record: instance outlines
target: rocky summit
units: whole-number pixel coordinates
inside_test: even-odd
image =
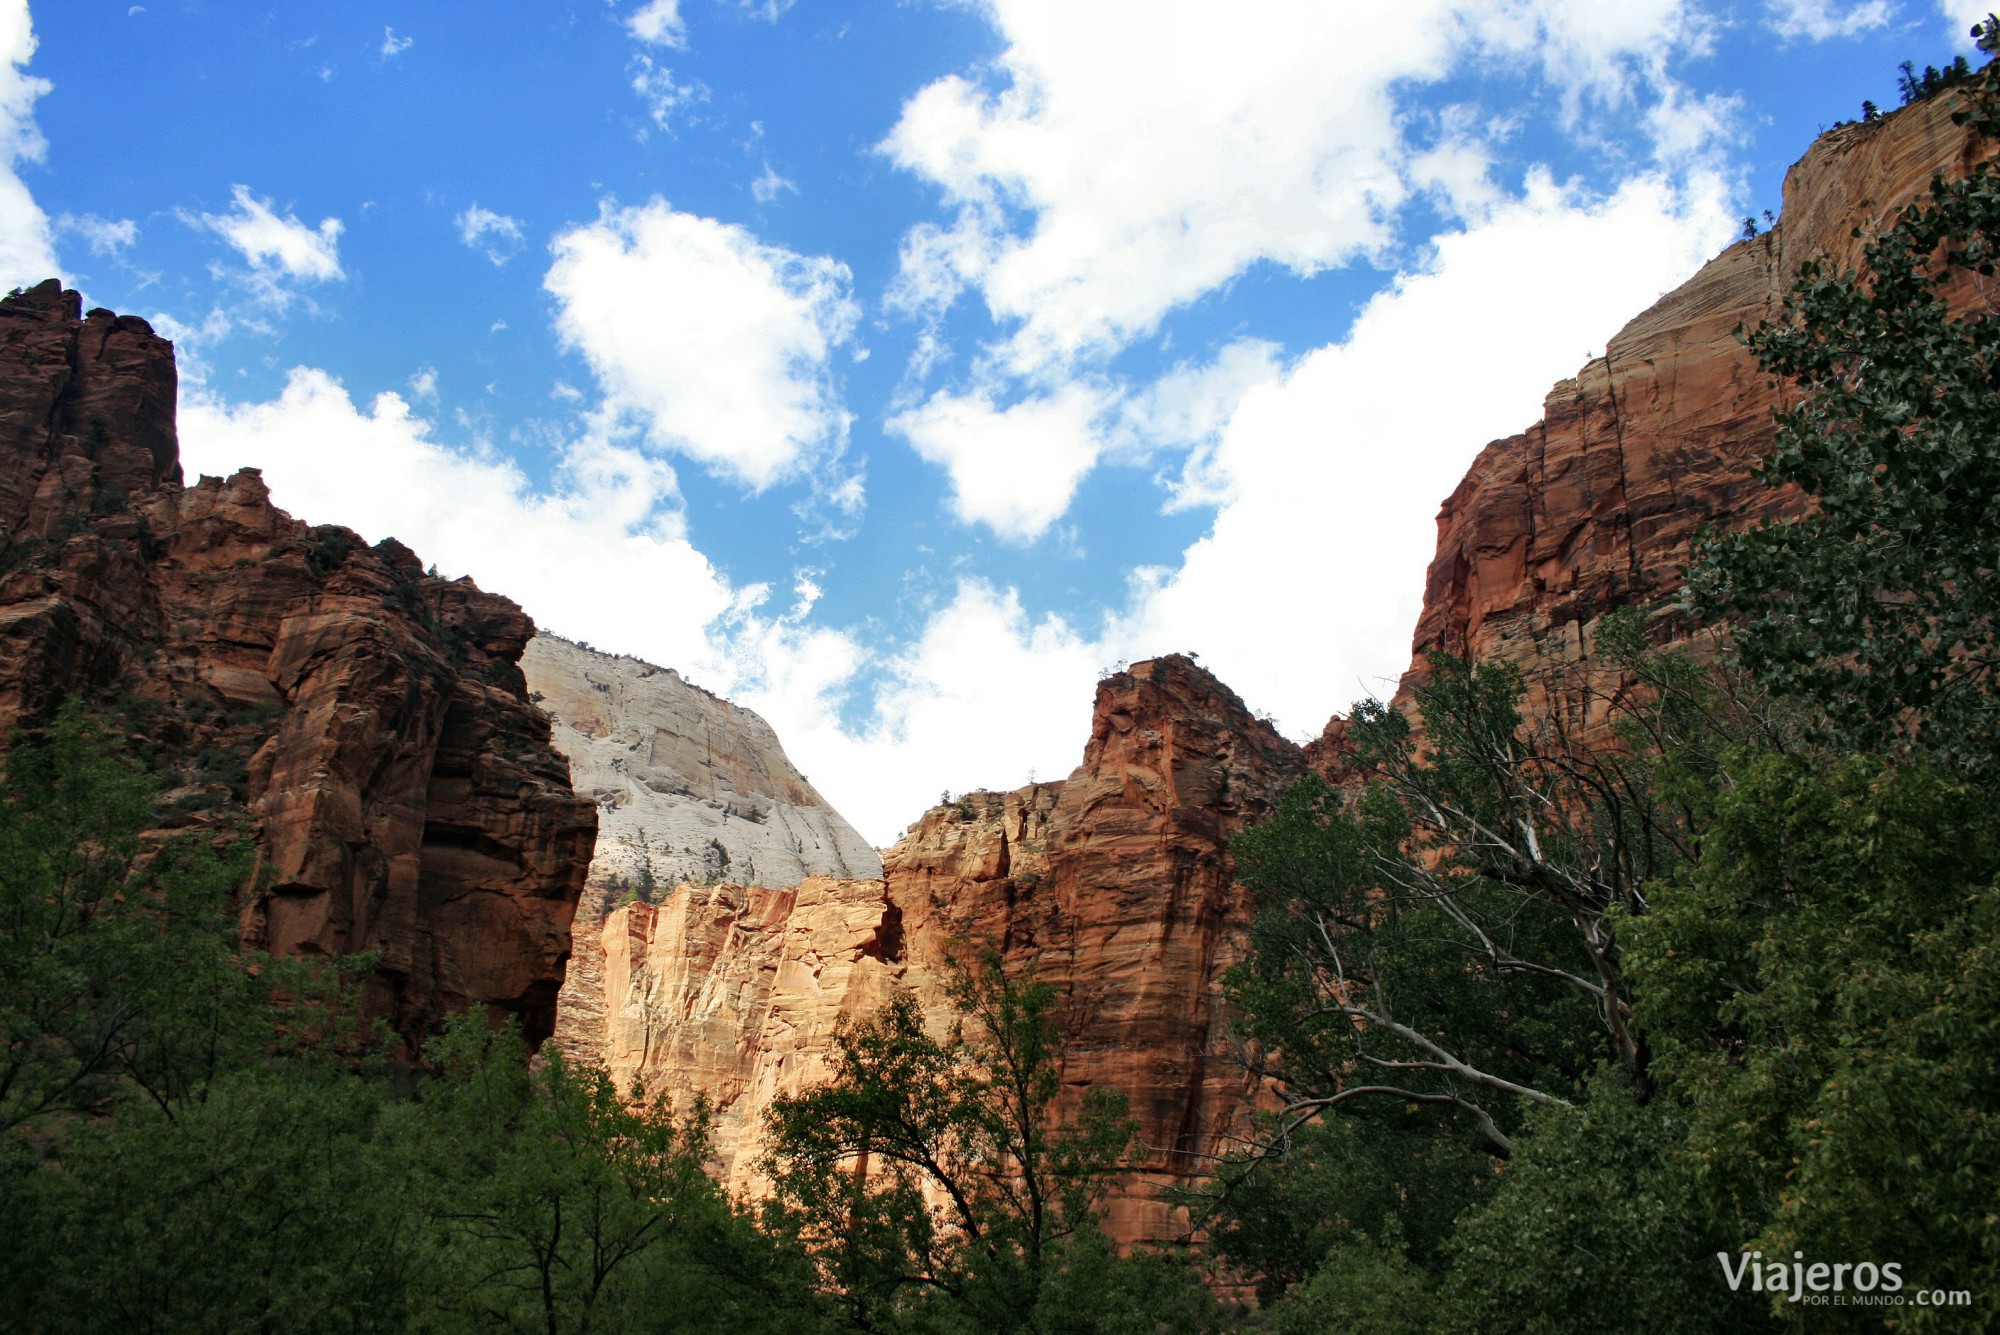
[[[592,804],[574,797],[545,716],[529,702],[518,661],[535,628],[508,599],[426,574],[421,559],[393,539],[371,547],[346,528],[307,526],[276,507],[255,469],[184,485],[175,434],[176,372],[172,346],[139,318],[81,309],[80,296],[51,281],[0,302],[0,732],[44,717],[65,692],[82,691],[131,732],[131,745],[173,775],[161,828],[248,834],[257,841],[259,866],[241,904],[244,942],[280,954],[377,953],[365,1002],[414,1044],[448,1012],[478,1006],[519,1016],[531,1040],[552,1033],[574,911],[596,829]]]

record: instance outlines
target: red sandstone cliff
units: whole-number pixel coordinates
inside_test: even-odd
[[[1012,971],[1031,970],[1063,996],[1062,1099],[1073,1105],[1094,1085],[1125,1092],[1140,1123],[1147,1172],[1111,1202],[1109,1227],[1120,1238],[1165,1237],[1178,1230],[1157,1189],[1198,1176],[1232,1130],[1257,1076],[1228,1060],[1229,1031],[1219,974],[1239,957],[1250,905],[1233,878],[1226,841],[1265,815],[1285,786],[1304,771],[1300,753],[1204,670],[1178,656],[1139,664],[1100,683],[1084,762],[1067,780],[1002,794],[979,792],[928,812],[884,860],[885,880],[811,879],[788,891],[681,885],[660,906],[632,905],[613,913],[604,926],[607,1060],[622,1082],[638,1076],[648,1089],[705,1094],[718,1106],[717,1148],[728,1180],[752,1187],[763,1112],[776,1093],[798,1090],[822,1077],[836,1020],[877,1010],[896,987],[914,991],[935,1023],[949,1022],[949,959],[994,946]]]
[[[1524,433],[1487,444],[1440,511],[1438,544],[1413,642],[1417,660],[1399,693],[1404,699],[1430,648],[1529,664],[1571,662],[1585,654],[1596,618],[1622,606],[1655,604],[1678,592],[1697,535],[1704,527],[1735,528],[1798,510],[1802,496],[1765,487],[1753,467],[1771,447],[1782,392],[1741,345],[1734,330],[1779,318],[1792,275],[1809,259],[1847,270],[1858,265],[1865,238],[1878,233],[1938,175],[1960,175],[1995,149],[1949,119],[1958,99],[1942,95],[1874,122],[1851,125],[1821,136],[1786,176],[1782,220],[1764,235],[1736,243],[1622,329],[1599,358],[1549,392],[1544,419]],[[1338,726],[1312,748],[1318,764],[1337,750]]]
[[[275,507],[255,469],[185,487],[177,458],[173,348],[142,320],[97,309],[81,318],[79,297],[53,281],[0,302],[0,736],[79,689],[132,729],[133,744],[176,776],[162,825],[240,832],[258,839],[261,872],[243,908],[245,942],[283,954],[380,953],[367,1004],[413,1040],[449,1011],[479,1004],[519,1015],[532,1039],[549,1034],[594,830],[594,809],[571,794],[566,762],[550,748],[548,719],[528,701],[517,662],[535,628],[513,603],[471,585],[426,576],[419,558],[392,540],[367,548],[348,529],[306,526]]]

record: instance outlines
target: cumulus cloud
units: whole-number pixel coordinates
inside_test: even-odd
[[[523,240],[522,226],[516,218],[484,208],[475,202],[455,219],[462,244],[483,254],[496,266],[503,265],[518,252]]]
[[[1401,278],[1366,307],[1345,341],[1318,349],[1245,394],[1204,466],[1203,486],[1224,498],[1209,532],[1185,553],[1179,568],[1142,573],[1132,606],[1107,637],[1126,657],[1193,645],[1226,681],[1295,732],[1315,731],[1329,713],[1366,694],[1386,691],[1407,663],[1439,506],[1485,441],[1523,429],[1539,417],[1541,396],[1554,380],[1570,374],[1626,320],[1687,275],[1730,237],[1729,200],[1715,179],[1679,190],[1659,176],[1635,179],[1606,200],[1579,196],[1542,176],[1484,223],[1438,238],[1433,264]]]
[[[469,572],[559,632],[664,663],[766,715],[812,780],[869,838],[886,844],[944,788],[1004,787],[1065,774],[1081,758],[1094,679],[1112,662],[1187,648],[1297,736],[1361,694],[1385,689],[1406,663],[1437,507],[1483,442],[1534,422],[1544,390],[1729,238],[1732,208],[1713,179],[1683,189],[1653,175],[1596,198],[1536,175],[1515,199],[1439,239],[1425,267],[1406,273],[1365,308],[1346,339],[1285,364],[1271,345],[1248,340],[1142,387],[1096,399],[1075,387],[1004,408],[974,392],[913,409],[912,433],[950,411],[995,434],[995,460],[1067,432],[1074,459],[1192,441],[1186,500],[1217,507],[1213,525],[1173,568],[1139,572],[1128,605],[1100,627],[1030,612],[1013,588],[960,579],[906,644],[887,643],[869,628],[828,626],[814,608],[816,576],[803,571],[787,598],[762,585],[734,588],[690,541],[678,512],[673,472],[632,433],[656,431],[649,412],[614,400],[561,449],[557,483],[538,491],[514,464],[477,445],[454,449],[396,393],[360,406],[325,372],[299,368],[271,402],[232,404],[198,386],[183,398],[182,445],[191,472],[262,466],[278,500],[310,520],[348,523],[372,540],[393,533],[450,574]],[[568,287],[644,283],[662,255],[690,251],[725,272],[760,248],[732,229],[648,205],[644,218],[617,219],[551,272],[565,321],[594,309]],[[601,342],[608,396],[623,374],[693,356],[647,326]],[[990,506],[994,525],[1032,528],[1055,502],[1015,499],[1017,521],[967,472],[971,502]],[[752,286],[781,311],[793,300],[774,263]],[[646,236],[647,225],[675,218],[701,244]],[[1049,415],[1010,443],[1008,414]],[[688,307],[639,296],[635,308],[653,314]],[[677,338],[700,342],[704,321],[690,318]],[[701,367],[734,367],[742,358],[716,354]]]
[[[746,681],[735,698],[772,721],[793,760],[866,838],[885,846],[936,800],[940,789],[1016,788],[1028,778],[1062,778],[1076,765],[1087,737],[1094,683],[1104,666],[1099,650],[1058,617],[1030,618],[1015,591],[968,579],[930,617],[920,638],[879,665],[881,676],[866,723],[855,729],[843,724],[836,707],[861,660],[851,640],[828,646],[778,640],[783,654],[759,653],[773,669],[762,681]]]
[[[1081,384],[1070,384],[1051,395],[1023,400],[1003,409],[983,390],[962,395],[940,392],[920,407],[899,414],[888,421],[889,430],[904,437],[921,457],[946,469],[952,486],[951,509],[960,522],[984,524],[1006,541],[1025,543],[1041,536],[1067,508],[1081,478],[1094,466],[1102,447],[1092,422],[1110,406],[1102,395]]]
[[[909,99],[882,147],[895,163],[937,186],[953,219],[921,225],[906,236],[896,298],[904,307],[950,303],[966,285],[977,286],[992,317],[1010,327],[1006,363],[1025,375],[1112,350],[1151,331],[1162,317],[1263,260],[1305,275],[1379,251],[1390,237],[1389,219],[1410,193],[1410,158],[1395,91],[1402,82],[1439,80],[1464,56],[1538,63],[1572,103],[1628,101],[1642,85],[1664,86],[1666,52],[1699,43],[1701,26],[1683,0],[1604,5],[1593,0],[1528,0],[1506,5],[1437,0],[1391,8],[1333,7],[1316,0],[1281,0],[1225,14],[1195,1],[1113,0],[1053,8],[1034,0],[991,0],[986,13],[1006,43],[991,85],[958,74],[933,82]]]
[[[1272,345],[1248,341],[1121,397],[1098,422],[1114,442],[1128,418],[1152,423],[1161,437],[1201,440],[1174,495],[1218,508],[1213,525],[1172,567],[1136,572],[1128,604],[1099,628],[1029,613],[1013,588],[962,580],[909,648],[874,661],[850,655],[822,681],[776,671],[740,696],[774,722],[794,759],[868,837],[886,843],[943,788],[1005,787],[1066,774],[1082,756],[1093,679],[1112,663],[1188,649],[1295,736],[1315,735],[1329,714],[1365,695],[1388,692],[1407,663],[1439,506],[1484,442],[1531,426],[1549,385],[1572,373],[1622,325],[1730,240],[1734,219],[1723,183],[1709,176],[1678,186],[1658,174],[1631,181],[1609,197],[1595,197],[1536,174],[1518,196],[1439,240],[1426,267],[1405,273],[1367,306],[1346,338],[1282,366]],[[863,679],[876,681],[862,725],[843,724],[840,706]]]
[[[487,589],[504,592],[550,629],[623,647],[698,672],[717,663],[703,628],[731,608],[734,592],[687,539],[675,507],[676,483],[670,467],[599,432],[564,448],[557,488],[538,492],[513,462],[483,448],[453,449],[397,393],[378,394],[366,408],[358,406],[339,382],[320,369],[294,368],[277,399],[235,404],[202,387],[183,395],[179,423],[183,462],[189,472],[225,475],[243,466],[261,467],[276,502],[310,523],[343,523],[372,541],[393,535],[450,576],[469,572]]]
[[[1862,32],[1886,26],[1895,10],[1888,0],[1864,0],[1860,3],[1844,5],[1837,0],[1770,0],[1770,25],[1782,38],[1821,41],[1855,36]]]
[[[202,214],[187,220],[196,226],[215,233],[240,254],[246,263],[252,284],[260,296],[281,307],[291,298],[291,282],[317,283],[342,280],[345,276],[338,254],[338,240],[345,227],[339,218],[327,217],[314,229],[287,212],[280,217],[269,200],[257,198],[246,185],[232,186],[233,209],[225,214]]]
[[[385,60],[392,59],[404,53],[414,45],[414,39],[406,36],[400,38],[395,35],[392,27],[385,27],[383,37],[378,50],[379,57]]]
[[[850,338],[858,316],[846,265],[767,244],[742,227],[675,210],[658,198],[631,209],[605,204],[597,221],[559,233],[544,287],[558,300],[557,329],[562,342],[587,360],[611,408],[642,423],[648,440],[758,491],[799,472],[844,444],[849,421],[830,367],[833,350]]]
[[[56,259],[51,224],[18,172],[21,164],[41,161],[47,148],[34,118],[35,102],[53,87],[47,80],[25,73],[37,47],[26,0],[5,0],[0,3],[0,288],[29,285],[63,273]]]

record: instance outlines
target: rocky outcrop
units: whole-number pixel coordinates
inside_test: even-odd
[[[649,1090],[706,1094],[718,1109],[717,1147],[728,1180],[753,1188],[763,1112],[774,1095],[820,1078],[838,1020],[877,1009],[895,987],[913,991],[935,1023],[949,1022],[951,964],[991,947],[1011,970],[1054,985],[1063,1001],[1062,1106],[1072,1109],[1093,1086],[1123,1091],[1140,1123],[1146,1170],[1111,1201],[1109,1226],[1120,1239],[1169,1236],[1178,1228],[1158,1189],[1194,1177],[1230,1134],[1257,1073],[1231,1060],[1220,973],[1240,956],[1250,905],[1233,878],[1226,841],[1268,812],[1283,787],[1304,771],[1300,752],[1192,661],[1177,656],[1139,664],[1100,683],[1084,763],[1066,780],[1003,793],[974,792],[925,814],[885,859],[884,880],[807,880],[790,892],[682,885],[659,906],[628,905],[606,921],[603,990],[610,1065],[622,1081],[638,1077]]]
[[[1237,1133],[1260,1078],[1253,1064],[1240,1061],[1220,987],[1222,972],[1242,958],[1253,905],[1235,878],[1228,840],[1265,817],[1304,768],[1301,753],[1204,669],[1178,655],[1140,663],[1099,683],[1083,763],[1060,785],[1034,785],[1011,794],[975,794],[962,805],[929,811],[885,859],[888,887],[915,967],[935,978],[934,957],[997,946],[1010,971],[1030,969],[1062,996],[1062,1090],[1058,1112],[1070,1111],[1093,1086],[1123,1092],[1138,1123],[1143,1169],[1108,1201],[1107,1228],[1120,1240],[1170,1237],[1185,1227],[1161,1197],[1163,1187],[1201,1177]]]
[[[1800,510],[1802,495],[1768,488],[1755,476],[1755,463],[1770,449],[1783,392],[1741,346],[1735,330],[1779,317],[1792,276],[1807,259],[1848,270],[1858,265],[1865,238],[1882,230],[1939,175],[1958,175],[1993,154],[1993,146],[1950,121],[1958,100],[1943,95],[1872,122],[1849,125],[1822,136],[1786,176],[1782,221],[1761,236],[1736,243],[1624,328],[1597,359],[1550,391],[1543,420],[1524,433],[1488,444],[1439,512],[1437,547],[1414,640],[1417,659],[1399,694],[1406,698],[1430,648],[1530,665],[1572,663],[1586,655],[1596,619],[1617,607],[1660,604],[1677,592],[1703,528],[1737,528]],[[1663,613],[1659,639],[1682,638],[1691,632]],[[1315,747],[1316,761],[1338,755],[1336,734]]]
[[[575,790],[599,806],[599,837],[592,870],[592,882],[664,887],[683,881],[785,887],[809,876],[876,877],[882,869],[877,853],[791,764],[771,726],[758,715],[687,683],[674,671],[632,658],[601,653],[544,633],[530,643],[520,662],[532,697],[552,717],[554,745],[569,759]]]
[[[142,320],[97,309],[81,317],[79,296],[52,281],[0,303],[0,733],[43,716],[63,694],[80,690],[130,733],[133,746],[175,776],[161,825],[256,839],[261,864],[243,905],[245,943],[283,954],[379,953],[366,1004],[414,1042],[449,1012],[479,1005],[518,1015],[533,1040],[549,1034],[594,829],[592,805],[575,799],[543,714],[529,703],[517,663],[535,628],[513,603],[460,581],[427,576],[418,557],[391,539],[370,548],[345,528],[307,526],[275,507],[255,469],[183,485],[174,426],[176,380],[172,348]]]
[[[655,904],[681,882],[712,890],[725,882],[764,891],[787,889],[810,877],[871,878],[881,875],[880,857],[791,764],[771,726],[758,715],[685,682],[678,673],[626,656],[609,655],[544,633],[532,640],[520,661],[532,699],[551,715],[554,746],[569,758],[575,790],[598,807],[598,834],[585,894],[573,927],[574,948],[559,1005],[557,1039],[571,1055],[591,1060],[622,1051],[620,1035],[607,1031],[604,918],[621,898]],[[636,1072],[643,1063],[613,1055],[614,1068]]]

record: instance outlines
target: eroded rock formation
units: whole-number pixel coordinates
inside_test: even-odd
[[[592,805],[575,799],[542,712],[530,705],[517,663],[534,627],[517,606],[470,583],[427,576],[418,557],[392,539],[368,548],[348,529],[306,526],[274,506],[257,470],[183,486],[174,421],[176,378],[172,347],[139,318],[81,309],[79,295],[52,281],[0,303],[0,731],[40,718],[63,694],[80,689],[132,730],[132,745],[176,775],[162,825],[255,837],[261,866],[243,907],[245,941],[282,954],[380,953],[367,1004],[415,1041],[449,1011],[480,1005],[519,1015],[532,1039],[549,1034],[595,825]]]
[[[1003,793],[976,792],[927,813],[885,859],[885,879],[812,879],[788,891],[681,885],[660,906],[627,905],[604,924],[607,1058],[621,1081],[639,1077],[649,1089],[706,1094],[719,1108],[717,1147],[728,1179],[753,1187],[763,1111],[774,1096],[820,1079],[839,1018],[875,1011],[895,987],[914,991],[935,1023],[948,1023],[951,961],[995,947],[1009,968],[1055,985],[1063,1001],[1063,1103],[1072,1106],[1094,1085],[1124,1091],[1140,1124],[1148,1172],[1111,1203],[1110,1227],[1122,1239],[1168,1235],[1175,1229],[1157,1188],[1196,1175],[1229,1134],[1257,1074],[1232,1061],[1219,975],[1239,957],[1250,906],[1233,879],[1226,841],[1268,812],[1282,788],[1304,770],[1300,753],[1216,680],[1184,657],[1141,663],[1100,683],[1084,761],[1067,780]]]
[[[608,1054],[619,1070],[637,1070],[644,1063],[623,1053],[629,1034],[605,1029],[606,952],[598,932],[605,916],[621,897],[656,902],[679,882],[707,888],[701,902],[708,903],[724,882],[782,891],[810,877],[879,877],[880,857],[791,764],[773,730],[760,716],[685,682],[676,672],[632,658],[604,654],[545,633],[531,641],[520,662],[533,699],[552,716],[554,746],[568,757],[576,792],[598,805],[598,834],[587,886],[573,929],[574,947],[559,1009],[557,1037],[571,1055],[594,1059]]]
[[[1439,542],[1414,639],[1417,674],[1429,649],[1530,663],[1564,664],[1586,654],[1597,618],[1624,605],[1655,606],[1678,591],[1701,529],[1740,527],[1798,510],[1804,498],[1760,483],[1753,466],[1771,448],[1781,389],[1759,369],[1734,332],[1781,316],[1784,297],[1800,264],[1817,259],[1836,271],[1856,267],[1866,238],[1880,232],[1939,175],[1959,176],[1995,149],[1950,120],[1957,98],[1943,95],[1874,122],[1852,124],[1822,136],[1786,176],[1782,219],[1762,236],[1737,242],[1628,325],[1573,379],[1558,383],[1547,397],[1545,418],[1525,432],[1487,445],[1439,512]],[[1314,754],[1337,751],[1337,729]],[[1687,633],[1665,624],[1663,639]]]

